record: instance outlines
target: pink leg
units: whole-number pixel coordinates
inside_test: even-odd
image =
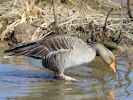
[[[69,81],[78,81],[76,79],[65,75],[64,74],[63,72],[59,73],[55,73],[55,76],[59,79]]]

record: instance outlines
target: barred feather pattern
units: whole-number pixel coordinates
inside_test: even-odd
[[[11,52],[15,52],[13,53],[18,56],[22,55],[29,56],[37,58],[42,58],[46,56],[51,52],[60,50],[61,49],[72,49],[76,47],[76,44],[78,44],[79,39],[75,37],[69,36],[54,36],[56,37],[51,37],[47,39],[47,38],[44,40],[37,41],[33,44],[32,45],[28,45],[28,42],[26,46],[22,46],[26,43],[18,44],[21,46],[19,47],[18,45],[11,50],[12,48],[9,50],[7,51]]]
[[[50,37],[43,40],[35,41],[32,43],[31,41],[28,45],[28,43],[25,44],[25,43],[20,44],[15,47],[14,47],[6,51],[15,53],[13,54],[18,56],[22,55],[24,55],[26,56],[35,58],[43,60],[42,61],[42,65],[47,68],[56,72],[63,72],[65,68],[73,67],[74,66],[81,65],[83,63],[87,63],[92,60],[94,59],[96,53],[90,45],[90,47],[84,43],[81,39],[77,38],[78,37],[69,36],[65,35],[67,36],[60,36]],[[94,56],[87,56],[85,55],[89,53],[93,55]]]

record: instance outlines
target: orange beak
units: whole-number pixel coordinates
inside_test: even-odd
[[[111,69],[112,69],[115,74],[116,72],[116,68],[115,61],[114,61],[109,65]]]

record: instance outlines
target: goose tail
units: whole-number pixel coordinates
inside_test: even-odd
[[[15,52],[23,50],[25,50],[37,42],[35,41],[32,42],[20,43],[15,46],[4,51],[4,53]]]

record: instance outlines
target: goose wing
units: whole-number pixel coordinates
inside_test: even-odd
[[[61,49],[72,49],[74,48],[74,44],[78,38],[70,36],[56,36],[52,37],[46,38],[45,39],[37,41],[22,43],[19,44],[12,48],[5,51],[6,52],[12,52],[12,55],[14,55],[18,56],[23,55],[32,57],[37,58],[42,58],[46,56],[51,52],[60,50]]]

